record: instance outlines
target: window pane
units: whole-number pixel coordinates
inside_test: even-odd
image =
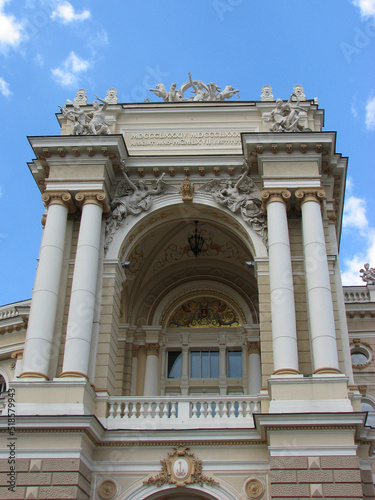
[[[219,352],[214,351],[210,351],[210,378],[219,378]]]
[[[181,351],[169,351],[168,354],[168,373],[167,377],[170,378],[181,378],[181,369],[182,355]]]
[[[359,365],[364,364],[368,362],[368,357],[363,353],[359,351],[355,351],[351,353],[351,358],[353,366],[354,365]]]
[[[202,352],[201,353],[201,378],[208,378],[210,377],[209,368],[209,355],[210,355],[209,351],[204,351]]]
[[[231,378],[241,378],[242,376],[242,352],[240,351],[229,351],[228,354],[228,377]]]
[[[200,354],[202,354],[198,351],[192,351],[191,354],[191,378],[201,378],[200,363]]]

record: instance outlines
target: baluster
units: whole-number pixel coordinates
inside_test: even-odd
[[[258,401],[256,401],[254,402],[253,413],[259,413],[259,406]]]
[[[242,418],[244,415],[244,402],[240,400],[238,402],[238,418]]]
[[[109,412],[108,418],[114,418],[114,403],[110,403]]]
[[[165,401],[163,403],[162,415],[162,419],[166,419],[168,418],[169,402]]]
[[[142,401],[140,405],[139,417],[140,419],[144,419],[145,405],[146,404]]]
[[[134,419],[138,418],[136,417],[137,409],[137,405],[135,401],[133,401],[132,404],[131,417],[129,418]]]
[[[195,403],[192,403],[192,418],[194,419],[198,418],[198,414],[197,416],[198,411],[197,406],[197,402],[193,402]]]
[[[223,401],[222,414],[222,418],[228,418],[228,412],[227,403],[228,405],[227,401]]]
[[[160,402],[158,401],[156,401],[155,412],[155,419],[160,419]]]
[[[124,409],[124,413],[123,418],[129,418],[129,402],[126,402],[125,405]]]
[[[117,403],[117,407],[116,411],[115,418],[121,418],[122,403],[121,405],[121,403]]]
[[[231,418],[235,417],[235,402],[231,401],[233,402],[230,402],[230,410],[229,415]]]
[[[169,418],[174,419],[176,418],[177,407],[177,403],[176,402],[172,402],[171,405],[171,417]]]
[[[246,404],[246,411],[245,415],[246,417],[251,416],[252,412],[251,411],[251,402],[249,399]]]
[[[212,405],[215,403],[212,401],[207,401],[207,411],[206,418],[212,419],[213,418],[212,413]]]

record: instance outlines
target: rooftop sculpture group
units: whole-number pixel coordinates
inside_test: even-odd
[[[293,92],[287,103],[280,99],[276,99],[276,107],[271,111],[270,116],[265,120],[272,123],[270,130],[272,132],[285,132],[308,131],[312,131],[299,123],[301,113],[305,113],[305,110],[300,105],[299,97],[297,93]],[[293,102],[293,96],[297,100]]]
[[[97,101],[92,102],[93,110],[91,111],[84,111],[80,104],[74,103],[72,109],[68,109],[66,105],[63,107],[59,106],[64,117],[73,122],[73,126],[72,135],[107,135],[111,134],[108,124],[105,120],[105,112],[108,106],[108,102],[99,98],[99,97],[95,95]],[[102,106],[98,101],[103,102]]]
[[[360,269],[359,273],[363,273],[360,276],[364,282],[371,285],[375,285],[375,268],[370,268],[370,264],[369,263],[365,263],[364,265],[364,269]]]
[[[214,83],[205,84],[205,83],[199,80],[192,80],[191,73],[189,73],[189,81],[184,83],[177,91],[177,84],[173,82],[168,92],[162,83],[157,84],[155,89],[150,88],[150,91],[154,92],[157,96],[162,98],[164,102],[187,102],[191,101],[195,102],[206,101],[223,101],[232,98],[236,93],[239,98],[239,90],[235,90],[231,85],[227,85],[223,90]],[[195,95],[188,97],[183,96],[190,87]]]

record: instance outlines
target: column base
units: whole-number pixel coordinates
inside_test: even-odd
[[[68,372],[62,372],[59,376],[59,378],[83,378],[87,380],[89,380],[88,376],[80,372],[70,371]]]
[[[42,379],[48,381],[50,380],[48,376],[44,375],[43,373],[37,372],[24,372],[20,374],[19,378],[31,378]]]
[[[292,368],[282,368],[284,369],[279,369],[273,372],[273,375],[301,375],[301,372]]]
[[[341,374],[341,371],[338,369],[330,367],[321,367],[313,372],[313,374]]]

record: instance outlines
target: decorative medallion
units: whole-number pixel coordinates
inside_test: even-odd
[[[249,499],[259,499],[263,496],[264,492],[264,488],[263,485],[260,480],[256,479],[257,478],[253,478],[249,480],[248,480],[245,485],[245,492]]]
[[[109,500],[113,498],[114,498],[117,493],[117,487],[115,483],[111,480],[104,480],[100,485],[98,489],[98,494],[101,499],[105,500]]]
[[[194,454],[189,452],[189,448],[184,446],[177,446],[173,452],[168,454],[169,459],[161,460],[162,468],[160,473],[156,476],[152,476],[147,480],[142,483],[145,485],[156,485],[158,488],[164,484],[173,484],[177,487],[185,487],[186,485],[195,483],[203,486],[204,483],[211,486],[219,486],[218,482],[211,478],[202,474],[202,462],[194,457]]]
[[[184,327],[197,328],[206,328],[226,326],[235,327],[241,326],[240,320],[236,312],[225,302],[216,298],[208,297],[200,297],[185,302],[178,307],[172,314],[168,322],[167,327],[172,328],[180,328]]]

